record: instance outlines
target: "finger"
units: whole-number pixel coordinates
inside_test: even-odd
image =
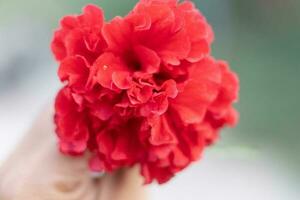
[[[143,181],[140,175],[137,167],[132,168],[128,169],[123,169],[116,172],[111,175],[106,175],[100,187],[101,192],[100,190],[97,200],[142,200],[146,199],[145,190],[143,186]]]
[[[101,180],[97,185],[96,188],[96,192],[97,196],[96,196],[95,200],[113,200],[112,195],[115,192],[114,187],[114,174],[112,174],[108,173],[104,175]]]
[[[118,188],[118,192],[116,194],[115,200],[124,200],[122,199],[131,200],[142,200],[146,199],[145,188],[143,184],[144,181],[140,174],[139,167],[134,167],[132,168],[123,170],[123,173],[121,174],[120,183]]]

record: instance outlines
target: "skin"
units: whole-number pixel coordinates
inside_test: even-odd
[[[58,150],[54,130],[53,119],[52,121],[53,111],[44,111],[38,118],[33,125],[31,129],[8,159],[0,168],[0,199],[3,200],[145,200],[144,189],[142,185],[142,179],[137,168],[127,169],[121,170],[112,174],[106,174],[97,178],[93,177],[87,166],[87,156],[74,158],[62,155]]]

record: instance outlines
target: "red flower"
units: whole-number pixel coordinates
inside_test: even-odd
[[[216,141],[220,129],[227,125],[233,126],[237,121],[237,114],[232,105],[238,99],[238,79],[225,62],[216,60],[210,56],[210,46],[213,39],[213,32],[206,20],[190,1],[179,3],[175,0],[141,0],[132,11],[125,18],[117,17],[107,23],[103,22],[103,15],[101,10],[95,6],[90,5],[85,7],[82,15],[64,18],[61,23],[61,28],[55,33],[52,45],[52,49],[55,56],[60,63],[58,74],[60,79],[67,84],[57,95],[55,109],[55,120],[61,151],[66,154],[79,155],[87,151],[91,152],[90,166],[91,170],[102,171],[111,171],[124,167],[139,164],[146,183],[156,180],[160,183],[164,183],[177,173],[199,158],[205,147]]]

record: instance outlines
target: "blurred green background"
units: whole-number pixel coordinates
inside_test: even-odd
[[[214,28],[216,41],[213,46],[213,55],[218,58],[228,60],[233,70],[237,72],[241,81],[240,99],[237,107],[240,113],[240,122],[236,129],[229,129],[222,134],[222,140],[216,150],[211,150],[217,153],[223,151],[247,158],[252,155],[265,158],[271,157],[275,166],[285,171],[284,175],[289,176],[294,183],[299,184],[300,156],[300,111],[298,103],[300,102],[300,41],[300,1],[294,0],[253,0],[249,1],[235,0],[194,0],[198,7],[205,15]],[[57,87],[56,74],[56,65],[49,51],[49,45],[53,29],[57,27],[58,21],[63,15],[80,12],[81,8],[88,3],[93,3],[103,7],[107,20],[116,15],[125,15],[137,1],[133,0],[97,0],[93,1],[87,0],[28,0],[24,1],[16,0],[0,0],[0,34],[2,43],[0,59],[0,95],[14,86],[18,87],[28,80],[25,75],[32,76],[36,74],[48,72],[45,80],[51,79],[56,84],[53,88]],[[21,48],[34,51],[24,63],[20,65],[10,61],[1,61],[1,57],[6,56],[8,51],[12,52],[8,56],[14,55],[13,47]],[[33,68],[32,59],[49,64]],[[34,41],[32,42],[24,41],[24,35]],[[8,83],[8,80],[13,80],[17,83]],[[50,88],[48,93],[55,90]]]

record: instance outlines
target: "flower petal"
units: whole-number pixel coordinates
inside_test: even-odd
[[[89,65],[85,58],[81,56],[71,56],[73,57],[68,57],[61,62],[58,72],[58,75],[62,81],[68,81],[68,86],[69,86],[79,91],[85,91],[85,85],[86,85],[89,74]]]
[[[120,71],[126,71],[126,69],[119,58],[114,55],[115,54],[109,53],[104,53],[96,60],[94,66],[92,66],[96,68],[96,76],[97,82],[101,85],[106,88],[112,89],[113,87],[112,77],[115,72]]]
[[[175,135],[170,126],[165,116],[159,116],[161,117],[156,117],[150,120],[150,124],[152,127],[151,131],[151,135],[149,139],[149,142],[153,145],[157,146],[165,144],[175,144],[178,142]]]
[[[134,49],[135,53],[139,60],[142,66],[143,71],[147,72],[148,73],[154,73],[158,72],[160,65],[160,59],[156,53],[156,52],[152,50],[141,45],[138,45],[134,47]]]
[[[178,112],[185,123],[199,123],[203,118],[207,109],[207,106],[213,102],[217,96],[219,91],[219,85],[221,81],[221,72],[219,68],[217,63],[211,58],[206,58],[191,67],[191,77],[185,86],[183,92],[179,93],[173,104],[173,106]]]
[[[131,36],[131,30],[129,24],[126,22],[120,17],[116,17],[108,23],[105,24],[102,30],[102,33],[105,40],[108,45],[108,48],[116,52],[121,52],[125,49],[128,49],[129,42],[128,40]]]

